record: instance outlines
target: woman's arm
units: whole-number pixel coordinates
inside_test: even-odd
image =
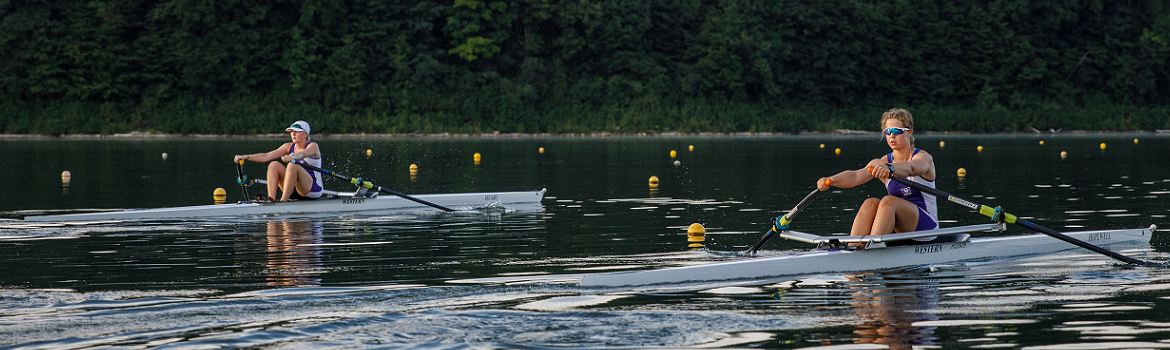
[[[893,163],[894,171],[893,176],[901,177],[920,176],[927,180],[934,180],[936,175],[934,166],[933,157],[925,151],[921,151],[912,157],[910,161]]]
[[[296,160],[307,158],[321,158],[321,153],[318,146],[318,143],[314,142],[308,145],[304,151],[298,152],[294,154]]]
[[[826,184],[826,180],[831,180],[831,186],[842,188],[850,188],[858,186],[871,180],[875,177],[866,169],[877,164],[885,164],[881,158],[877,158],[872,160],[863,168],[855,170],[846,170],[832,176],[819,179],[816,186],[822,191],[827,190],[829,185]]]
[[[237,161],[246,160],[256,162],[266,162],[281,158],[282,156],[287,154],[290,146],[291,142],[283,145],[272,151],[265,153],[261,153],[237,155],[233,158]],[[311,148],[316,145],[310,145]]]

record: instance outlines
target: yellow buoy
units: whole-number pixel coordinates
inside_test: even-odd
[[[226,191],[222,188],[216,188],[213,192],[213,204],[225,204],[227,196],[226,195]]]
[[[655,188],[658,187],[659,181],[658,177],[656,176],[651,176],[648,181],[651,188]]]
[[[538,153],[543,154],[545,150],[543,149],[545,148],[541,147],[539,148],[538,149]]]
[[[671,150],[670,152],[670,156],[671,158],[675,158],[677,156],[677,152],[675,150]]]
[[[705,238],[705,230],[704,226],[699,223],[693,223],[688,227],[687,231],[688,237],[688,241],[693,242],[702,242]]]
[[[411,164],[409,167],[409,171],[412,172],[417,172],[418,170],[418,166],[415,164]]]
[[[367,149],[366,152],[367,157],[373,156],[372,155],[372,149]]]
[[[839,155],[840,153],[841,155],[841,150],[840,148],[836,148],[835,150],[835,154]]]
[[[62,180],[63,179],[67,179],[71,178],[71,172],[67,170],[66,170],[61,173]]]
[[[979,145],[981,146],[977,146],[977,151],[980,152],[983,150],[983,146]]]
[[[1136,138],[1133,140],[1134,144],[1138,144],[1139,142],[1140,141]]]
[[[820,144],[819,147],[820,148],[822,149],[826,147],[825,146],[824,144]]]
[[[688,150],[693,152],[694,148],[694,146],[693,145],[689,145],[688,148]],[[1136,139],[1135,140],[1136,142]]]
[[[474,162],[479,163],[481,159],[481,155],[479,153],[475,153],[473,156]]]
[[[959,168],[957,171],[957,176],[963,177],[961,176],[966,176],[967,172],[965,168]]]
[[[940,141],[939,143],[939,147],[941,148],[945,147],[945,141]]]
[[[1105,143],[1101,143],[1099,147],[1103,150],[1106,149],[1106,145]]]
[[[1063,151],[1060,154],[1061,159],[1065,159],[1067,156],[1067,152]]]
[[[161,156],[163,160],[167,160],[168,156],[168,154],[164,152],[164,153],[161,154]]]
[[[1040,140],[1039,143],[1039,145],[1044,145],[1044,141],[1042,140]]]

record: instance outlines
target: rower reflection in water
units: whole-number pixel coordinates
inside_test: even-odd
[[[851,231],[851,236],[876,235],[938,229],[937,205],[935,196],[927,194],[889,179],[890,176],[903,177],[933,188],[936,177],[935,166],[931,154],[914,147],[913,120],[909,112],[903,109],[891,109],[882,115],[881,124],[884,139],[892,151],[886,155],[873,159],[860,169],[844,171],[835,175],[819,179],[816,186],[823,191],[832,186],[843,188],[851,188],[865,183],[875,178],[880,179],[885,185],[887,195],[880,199],[867,198],[858,210]],[[928,241],[935,237],[924,237],[915,240]]]
[[[321,221],[304,221],[300,222],[267,222],[266,250],[267,254],[266,271],[267,286],[293,286],[318,285],[322,282],[319,277],[322,266],[321,254],[318,244],[322,243],[323,225]]]
[[[290,134],[292,142],[286,143],[274,150],[266,153],[236,155],[233,161],[247,160],[255,162],[269,162],[267,177],[268,200],[275,201],[274,195],[279,188],[282,192],[280,201],[313,199],[319,198],[323,190],[323,177],[321,173],[316,171],[310,171],[299,164],[306,164],[319,168],[323,165],[319,147],[316,143],[309,141],[310,125],[305,121],[301,120],[294,123],[286,129]]]
[[[810,331],[797,331],[793,334],[777,333],[777,339],[794,339],[780,342],[783,344],[801,344],[816,343],[843,348],[854,348],[843,343],[882,345],[889,349],[912,349],[935,344],[937,327],[916,325],[926,321],[938,321],[939,280],[927,272],[912,271],[908,272],[871,272],[802,280],[776,290],[770,297],[785,305],[780,309],[794,308],[815,314],[826,312],[832,314],[834,319],[847,317],[849,325],[839,328],[835,327],[814,329]],[[879,348],[863,345],[854,345],[859,349]],[[842,332],[852,332],[851,336]],[[849,309],[843,309],[838,306],[845,306]]]
[[[937,320],[937,316],[931,311],[937,309],[937,288],[934,282],[928,280],[889,276],[878,273],[872,274],[845,276],[852,282],[862,282],[851,288],[855,290],[852,294],[852,305],[857,316],[869,322],[858,325],[853,333],[857,335],[854,342],[860,344],[881,344],[893,349],[909,349],[933,343],[935,327],[927,327],[913,326],[916,322]]]

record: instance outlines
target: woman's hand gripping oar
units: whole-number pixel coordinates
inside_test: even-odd
[[[775,234],[782,231],[787,230],[793,218],[809,205],[823,190],[816,189],[811,192],[801,201],[786,214],[776,219],[772,226],[767,230],[762,238],[758,242],[745,252],[746,255],[753,255]],[[832,183],[832,179],[827,179],[825,183],[826,187]]]
[[[305,168],[323,173],[349,182],[357,186],[372,189],[387,194],[393,195],[429,206],[448,212],[451,212],[455,210],[443,206],[420,199],[395,191],[378,186],[371,183],[360,178],[355,178],[333,172],[333,171],[306,164],[296,163]]]
[[[984,205],[977,204],[910,180],[890,175],[889,178],[910,187],[933,195],[976,211],[983,215],[990,217],[999,222],[1005,222],[1015,224],[1047,235],[1123,262],[1136,265],[1162,265],[1136,259],[1096,246],[1045,227],[1041,226],[1005,212],[999,207],[994,208]]]

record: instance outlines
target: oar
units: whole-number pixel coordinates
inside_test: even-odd
[[[351,177],[333,172],[333,171],[306,164],[296,163],[299,165],[308,169],[324,173],[349,182],[360,187],[372,189],[384,193],[397,196],[448,212],[451,212],[455,210],[420,199],[392,190],[381,187],[373,184],[360,178]]]
[[[748,255],[754,255],[758,249],[762,247],[775,233],[786,230],[789,226],[793,218],[809,205],[822,191],[815,189],[786,214],[775,221],[772,226],[765,232],[763,237],[758,242],[744,253]],[[825,184],[828,185],[832,183],[832,179],[827,179]]]
[[[242,166],[245,160],[241,159],[237,161],[237,166],[238,176],[237,181],[241,186],[242,191],[243,189],[244,199],[246,201],[251,200],[248,193],[247,188],[250,184],[247,178],[243,173]]]
[[[1050,236],[1117,260],[1136,265],[1154,265],[1151,263],[1133,258],[1111,251],[1102,248],[1028,221],[1002,211],[1001,207],[994,208],[974,203],[913,181],[891,175],[890,178],[912,188],[940,197],[945,197],[949,201],[977,211],[981,214],[997,220],[1018,225]]]

